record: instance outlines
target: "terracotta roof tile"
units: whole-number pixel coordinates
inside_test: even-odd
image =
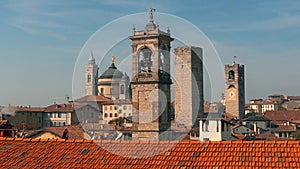
[[[12,166],[23,168],[44,168],[48,167],[59,168],[186,168],[194,167],[197,168],[282,168],[286,167],[295,168],[300,168],[300,142],[296,141],[234,141],[212,142],[186,141],[177,142],[163,141],[156,142],[150,141],[102,141],[80,140],[53,140],[0,138],[0,168],[8,168]],[[121,155],[133,155],[137,155],[132,158]],[[141,154],[147,155],[141,159]],[[158,151],[163,150],[163,152]]]

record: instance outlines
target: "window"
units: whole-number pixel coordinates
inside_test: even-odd
[[[90,113],[90,117],[93,118],[94,118],[94,113]]]
[[[124,85],[121,85],[120,90],[121,90],[121,94],[124,94],[125,93],[124,90],[125,92]]]
[[[59,112],[58,114],[58,118],[61,118],[62,117],[62,113]]]
[[[108,117],[108,114],[106,113],[105,112],[104,117]]]
[[[114,106],[114,110],[117,110],[117,106]]]
[[[123,117],[126,117],[126,113],[123,113]]]
[[[114,114],[110,113],[110,117],[113,117],[113,115]]]
[[[110,106],[110,110],[112,110],[112,106]]]
[[[118,114],[117,113],[113,114],[116,116],[114,117],[118,117]]]
[[[100,94],[103,95],[104,95],[104,88],[100,88]]]
[[[41,117],[38,117],[38,123],[41,123]]]
[[[67,123],[63,122],[63,126],[67,125],[65,124]]]
[[[123,106],[123,110],[127,110],[127,106]]]
[[[50,126],[53,126],[53,122],[50,122]]]
[[[37,113],[35,111],[34,115],[37,116]]]
[[[58,125],[56,123],[56,122],[54,122],[54,126]]]
[[[235,75],[233,74],[236,73],[232,70],[231,69],[228,73],[228,80],[234,80],[235,79]]]
[[[91,81],[91,75],[89,73],[87,77],[87,82],[90,83]]]
[[[30,118],[32,116],[32,112],[30,112]]]
[[[61,122],[58,122],[58,126],[61,126]]]
[[[104,110],[107,110],[107,106],[104,106]]]

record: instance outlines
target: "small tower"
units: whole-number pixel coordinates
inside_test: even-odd
[[[93,56],[93,54],[91,51],[91,56],[88,61],[88,63],[86,67],[85,78],[86,83],[86,87],[85,94],[88,95],[97,95],[98,91],[97,90],[98,72],[98,67],[95,62],[95,60]]]
[[[154,9],[151,8],[149,14],[149,21],[143,30],[137,31],[133,27],[132,34],[129,38],[132,42],[132,93],[133,115],[133,131],[132,135],[133,139],[155,140],[168,138],[166,132],[170,127],[170,108],[171,110],[170,101],[170,86],[172,83],[170,73],[170,51],[172,38],[169,32],[165,32],[160,30],[157,24],[154,24],[153,15]]]
[[[232,65],[225,65],[226,88],[226,112],[235,116],[240,120],[244,117],[245,113],[244,107],[245,105],[245,88],[244,69],[244,65],[237,64],[234,61]]]
[[[188,130],[192,127],[198,124],[197,120],[200,116],[200,114],[204,112],[203,85],[203,75],[202,48],[188,46],[190,47],[179,47],[174,49],[175,59],[174,75],[175,83],[174,81],[175,105],[175,118],[176,124],[184,125]]]

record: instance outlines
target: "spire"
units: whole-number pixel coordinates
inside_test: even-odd
[[[93,51],[91,51],[91,57],[89,59],[89,64],[95,64],[95,58],[93,56]]]

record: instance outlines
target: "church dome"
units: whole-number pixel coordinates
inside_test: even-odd
[[[100,75],[99,79],[108,79],[117,78],[121,79],[123,77],[123,73],[118,70],[114,63],[112,63],[110,67],[101,75]]]

